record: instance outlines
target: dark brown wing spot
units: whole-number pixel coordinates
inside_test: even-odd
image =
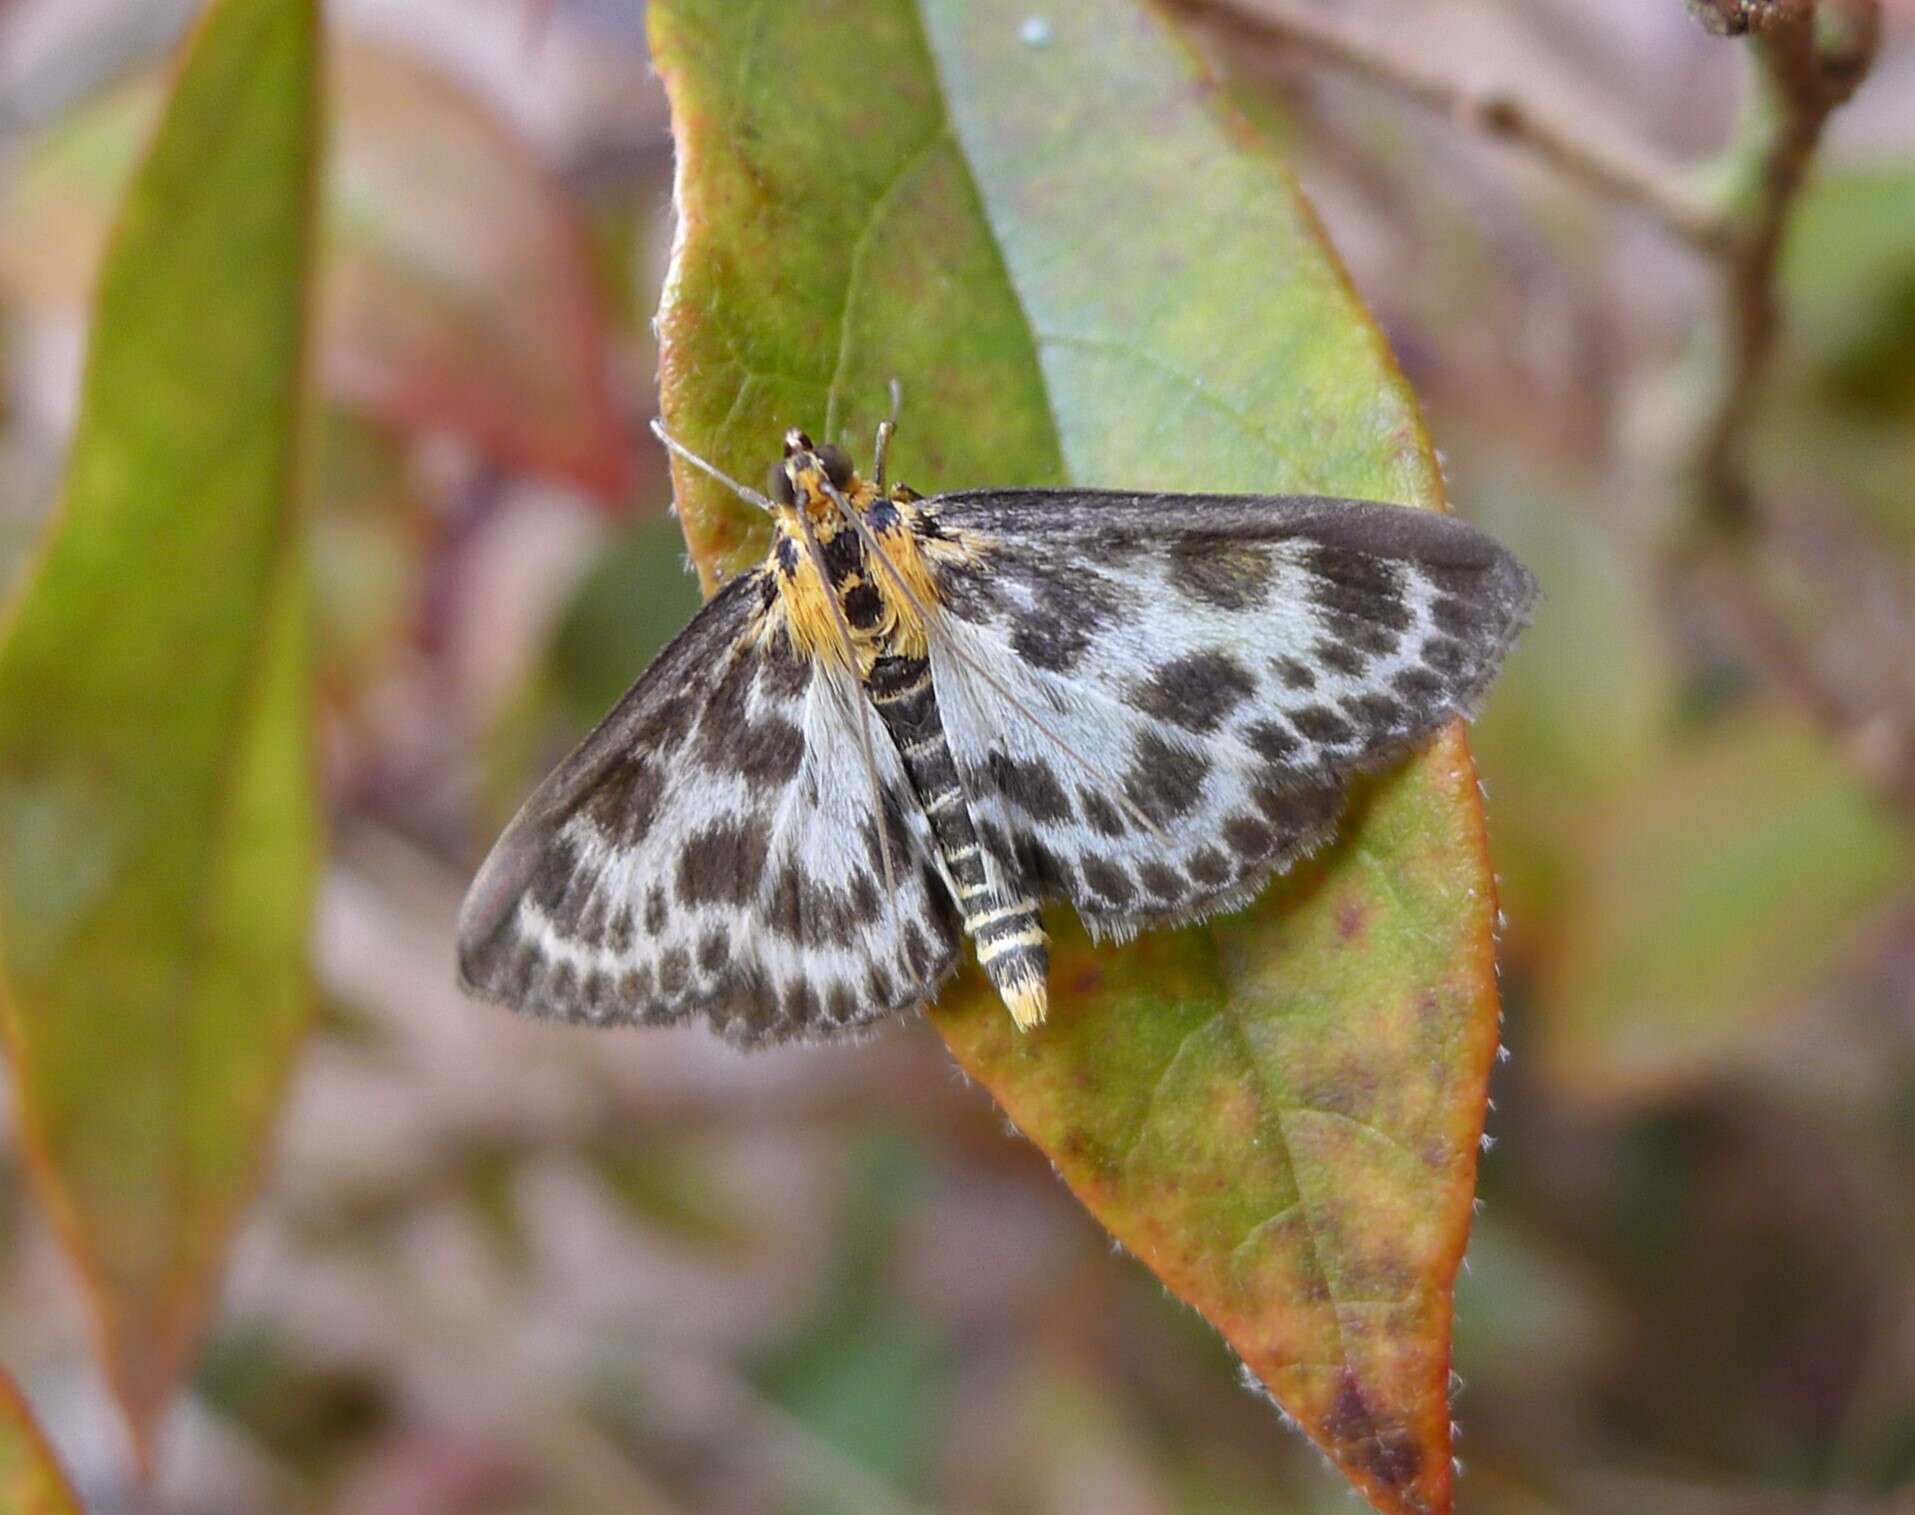
[[[1392,687],[1396,692],[1414,705],[1434,704],[1444,693],[1444,682],[1431,670],[1416,665],[1398,673],[1392,681]]]
[[[1467,638],[1481,628],[1484,617],[1467,601],[1450,596],[1440,596],[1430,606],[1430,618],[1439,629],[1453,636]]]
[[[1254,817],[1242,814],[1229,818],[1223,829],[1224,839],[1238,854],[1248,859],[1261,859],[1272,851],[1273,836],[1269,826]]]
[[[1121,837],[1127,830],[1116,806],[1102,795],[1085,789],[1080,789],[1078,797],[1080,807],[1087,823],[1099,834],[1112,838]]]
[[[1469,648],[1463,643],[1452,638],[1437,636],[1425,640],[1420,651],[1421,660],[1443,674],[1453,678],[1460,677],[1469,664]]]
[[[786,702],[800,698],[809,686],[813,672],[810,660],[792,649],[788,636],[781,636],[772,644],[765,646],[758,664],[757,683],[760,697]]]
[[[1207,759],[1192,749],[1171,744],[1156,732],[1146,732],[1137,739],[1124,787],[1128,799],[1159,825],[1188,814],[1198,806],[1211,765]]]
[[[1360,652],[1377,657],[1391,655],[1399,646],[1400,636],[1397,630],[1341,611],[1325,610],[1322,625],[1329,635],[1337,641]]]
[[[1288,657],[1278,657],[1271,660],[1271,667],[1289,690],[1307,692],[1314,689],[1317,681],[1315,673],[1309,666],[1294,658]]]
[[[663,789],[663,774],[657,765],[632,755],[609,767],[590,792],[582,809],[599,831],[619,847],[633,847],[643,841],[652,829]]]
[[[632,742],[638,749],[657,752],[678,746],[689,733],[697,713],[696,705],[690,695],[678,694],[660,701],[635,726],[632,733]]]
[[[809,881],[795,861],[787,861],[779,870],[764,907],[766,927],[795,942],[849,946],[854,936],[850,903],[842,891]]]
[[[847,913],[853,921],[867,924],[877,919],[880,912],[881,898],[876,879],[869,873],[860,872],[854,875],[848,891]]]
[[[977,563],[940,565],[938,585],[942,607],[960,619],[973,624],[983,623],[995,618],[1006,605],[1003,588],[987,560]]]
[[[1180,898],[1186,893],[1187,881],[1174,869],[1159,860],[1149,860],[1142,864],[1137,871],[1139,881],[1147,892],[1158,899],[1168,901]]]
[[[1271,785],[1258,786],[1253,796],[1254,802],[1280,838],[1295,840],[1313,835],[1333,820],[1341,792],[1334,789],[1286,789]]]
[[[1206,847],[1192,854],[1185,864],[1191,877],[1201,884],[1212,887],[1218,887],[1228,882],[1235,872],[1226,857],[1215,849]]]
[[[1406,711],[1400,703],[1386,695],[1378,693],[1364,693],[1345,700],[1345,710],[1366,726],[1372,738],[1385,736],[1404,727]]]
[[[715,975],[726,966],[730,958],[729,932],[722,924],[715,924],[705,931],[699,943],[697,955],[698,966],[706,975]]]
[[[529,940],[521,940],[518,945],[507,953],[494,978],[481,971],[467,973],[473,981],[488,984],[503,997],[515,1002],[525,1001],[530,981],[539,964],[539,952],[535,943]],[[494,939],[488,950],[483,949],[485,958],[497,963],[498,937]]]
[[[1071,804],[1050,766],[1041,759],[1016,760],[1000,750],[989,753],[987,764],[996,791],[1034,820],[1049,822],[1069,821],[1072,817]]]
[[[1191,600],[1221,609],[1239,611],[1261,604],[1270,587],[1273,563],[1269,550],[1261,544],[1234,541],[1216,536],[1187,536],[1176,542],[1169,553],[1169,579],[1172,586]]]
[[[1385,561],[1355,551],[1319,544],[1304,554],[1304,570],[1311,575],[1310,597],[1323,608],[1340,611],[1400,631],[1408,628],[1413,618],[1404,597],[1399,570]]]
[[[1359,649],[1349,643],[1325,640],[1317,643],[1314,649],[1314,654],[1321,665],[1339,673],[1350,676],[1362,675],[1370,659]]]
[[[1020,838],[1018,851],[1021,875],[1033,889],[1043,896],[1067,896],[1075,892],[1075,871],[1070,864],[1035,837],[1030,835]]]
[[[575,933],[578,940],[585,943],[595,945],[599,943],[604,935],[609,907],[603,894],[594,887],[586,895],[583,906],[579,914]]]
[[[785,987],[782,999],[782,1007],[785,1019],[796,1025],[809,1027],[818,1024],[823,1014],[822,1006],[817,992],[808,980],[799,977]]]
[[[825,999],[826,1016],[833,1022],[841,1026],[850,1023],[856,1018],[858,1006],[852,987],[842,981],[836,981],[830,986]]]
[[[577,874],[579,865],[579,851],[575,842],[562,834],[550,837],[529,886],[530,897],[543,909],[549,909],[561,900]]]
[[[636,1010],[654,996],[654,979],[652,966],[648,963],[641,963],[620,975],[615,987],[617,998],[622,1006]]]
[[[1297,736],[1286,727],[1276,721],[1262,721],[1244,729],[1244,738],[1253,751],[1269,763],[1280,764],[1291,762],[1301,751],[1302,745]]]
[[[714,822],[687,841],[677,868],[677,897],[683,905],[716,904],[744,905],[757,894],[766,863],[766,840],[761,833],[737,821]]]
[[[1241,664],[1225,653],[1212,651],[1187,655],[1159,666],[1149,681],[1131,692],[1130,703],[1146,713],[1197,733],[1213,732],[1231,712],[1256,690],[1256,680]]]
[[[1336,711],[1325,705],[1313,705],[1291,713],[1290,717],[1297,730],[1312,741],[1325,744],[1340,744],[1352,740],[1355,735],[1354,728]]]
[[[1086,889],[1099,896],[1110,905],[1121,909],[1135,898],[1135,888],[1128,874],[1120,864],[1108,859],[1097,857],[1085,857],[1080,864],[1080,870]]]
[[[1110,582],[1078,563],[1059,566],[1034,557],[1021,557],[1006,562],[1003,570],[1031,589],[1032,607],[1017,612],[1011,620],[1011,646],[1031,666],[1053,672],[1070,672],[1099,630],[1117,620],[1122,597]]]

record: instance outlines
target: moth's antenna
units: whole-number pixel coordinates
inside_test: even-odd
[[[1155,839],[1168,844],[1170,840],[1161,827],[1134,802],[1118,782],[1097,764],[1080,754],[985,667],[948,640],[945,645],[952,656],[991,688],[1057,748],[1109,791]],[[840,511],[855,526],[865,546],[928,629],[937,623],[933,612],[911,587],[862,517],[829,479],[820,479],[822,487]]]
[[[878,425],[874,450],[873,481],[877,494],[884,496],[886,463],[890,440],[897,427],[902,405],[902,385],[895,376],[888,382],[892,404],[889,418]]]
[[[650,424],[650,429],[668,450],[684,459],[730,489],[741,498],[769,513],[775,510],[773,502],[764,494],[737,481],[669,435],[660,420],[654,417]]]
[[[892,864],[885,793],[878,771],[868,723],[872,715],[868,700],[854,697],[851,702],[854,707],[861,754],[873,796],[887,911],[894,908],[897,897],[895,875]],[[855,645],[837,598],[817,536],[804,507],[793,512],[804,540],[808,557],[819,578],[839,643],[846,656],[851,676],[855,681],[858,675]]]

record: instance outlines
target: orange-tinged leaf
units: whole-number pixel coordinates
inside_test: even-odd
[[[907,399],[892,471],[921,489],[1055,483],[1344,494],[1441,508],[1441,483],[1412,398],[1294,188],[1151,8],[1133,3],[881,0],[741,10],[717,0],[657,0],[650,15],[678,135],[680,233],[661,317],[664,413],[682,438],[738,477],[757,478],[787,424],[864,447],[895,375]],[[973,977],[948,994],[933,1019],[963,1065],[985,1084],[1104,1224],[1226,1335],[1283,1406],[1382,1511],[1450,1509],[1449,1294],[1465,1239],[1498,1012],[1491,942],[1495,905],[1473,772],[1460,734],[1449,733],[1419,759],[1365,786],[1335,845],[1244,913],[1209,927],[1095,948],[1056,913],[1051,1022],[1023,1037]],[[764,550],[753,511],[683,467],[676,476],[687,539],[709,582]],[[859,85],[804,59],[856,60]]]
[[[332,144],[318,352],[326,394],[338,403],[406,428],[453,431],[504,465],[568,478],[607,499],[618,499],[629,475],[629,436],[613,393],[608,320],[576,209],[518,136],[481,102],[438,70],[367,43],[343,45],[332,73],[336,139]],[[47,134],[24,162],[0,207],[0,278],[27,304],[75,308],[87,298],[113,207],[163,100],[163,80],[145,76],[90,103]]]
[[[9,1515],[83,1515],[82,1507],[25,1401],[9,1375],[0,1370],[0,1510]]]
[[[0,1001],[34,1173],[88,1279],[107,1370],[144,1457],[157,1416],[193,1353],[236,1216],[250,1192],[306,1011],[306,940],[316,849],[310,657],[297,496],[319,142],[317,0],[218,0],[203,16],[103,262],[92,345],[61,507],[0,645]]]

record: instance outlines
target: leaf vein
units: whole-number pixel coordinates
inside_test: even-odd
[[[902,187],[951,136],[948,119],[908,154],[895,175],[874,199],[853,242],[843,301],[838,318],[838,354],[827,391],[823,433],[825,439],[836,440],[837,407],[851,357],[851,318],[873,238],[891,201]]]

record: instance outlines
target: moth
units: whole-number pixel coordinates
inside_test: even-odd
[[[840,1036],[931,1001],[958,964],[963,936],[1021,1030],[1046,1016],[1047,939],[1039,906],[1067,900],[1095,936],[1111,939],[1236,909],[1330,834],[1352,775],[1391,762],[1479,704],[1532,607],[1535,581],[1510,553],[1459,519],[1386,503],[1292,496],[1154,494],[1082,489],[984,489],[926,497],[884,478],[895,416],[878,428],[871,478],[859,475],[842,449],[791,430],[760,494],[655,430],[670,449],[769,514],[773,544],[763,563],[725,583],[592,733],[533,793],[476,875],[459,919],[459,974],[469,991],[538,1015],[598,1024],[678,1022],[701,1016],[737,1045]]]

